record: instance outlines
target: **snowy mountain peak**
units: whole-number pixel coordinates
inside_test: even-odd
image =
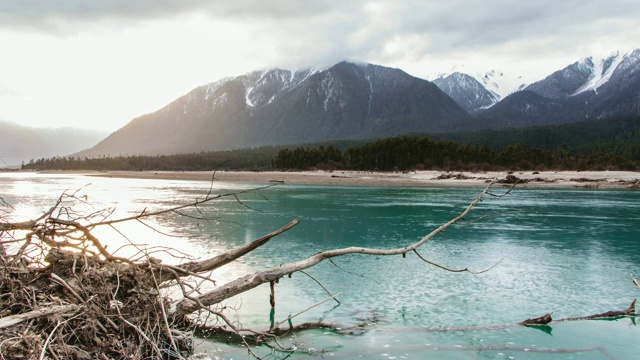
[[[482,109],[487,108],[498,102],[499,96],[484,85],[475,78],[469,75],[458,72],[455,72],[445,77],[439,77],[432,82],[453,99],[464,109],[469,112],[473,112]]]
[[[509,95],[514,92],[521,90],[532,80],[531,78],[532,74],[514,74],[495,69],[491,69],[487,71],[480,72],[474,71],[465,71],[462,66],[460,67],[454,67],[451,71],[447,72],[434,74],[426,78],[434,81],[439,78],[445,78],[456,73],[465,74],[475,79],[478,83],[482,84],[484,88],[498,96],[499,100]]]

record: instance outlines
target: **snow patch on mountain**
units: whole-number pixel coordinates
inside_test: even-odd
[[[625,57],[618,54],[620,53],[616,51],[615,53],[598,61],[594,61],[593,57],[589,57],[582,60],[581,63],[590,68],[592,73],[588,82],[586,83],[573,94],[573,96],[589,91],[593,91],[597,93],[597,89],[608,82],[615,71]]]
[[[207,100],[223,85],[232,79],[232,77],[226,77],[217,81],[209,83],[210,84],[205,85],[206,88],[205,93],[205,100]]]

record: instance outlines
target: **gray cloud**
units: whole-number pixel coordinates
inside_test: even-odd
[[[85,31],[87,26],[112,26],[114,22],[123,27],[152,20],[172,18],[187,14],[198,13],[203,14],[213,21],[235,21],[240,26],[249,24],[258,28],[249,47],[268,44],[272,50],[266,65],[301,66],[333,62],[345,59],[377,60],[383,62],[398,60],[399,55],[415,60],[426,57],[441,58],[453,52],[461,56],[465,53],[491,52],[541,56],[561,51],[585,54],[590,43],[612,39],[619,43],[640,38],[637,22],[640,12],[637,0],[610,0],[606,2],[598,0],[541,0],[531,1],[497,0],[400,1],[396,0],[312,0],[244,0],[222,1],[188,0],[145,0],[73,1],[5,0],[0,3],[0,28],[23,28],[63,36]]]
[[[289,0],[267,1],[238,0],[230,1],[182,0],[119,0],[97,1],[62,0],[53,1],[41,0],[5,0],[0,3],[0,27],[24,28],[36,31],[55,31],[62,34],[67,32],[78,31],[78,27],[94,21],[139,22],[174,17],[188,13],[205,13],[214,18],[234,19],[233,18],[243,19],[260,18],[274,20],[317,14],[327,10],[332,5],[327,1],[305,1]]]

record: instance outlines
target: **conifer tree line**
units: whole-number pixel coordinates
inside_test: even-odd
[[[631,151],[626,147],[621,150],[597,148],[570,150],[566,145],[557,150],[533,148],[526,145],[514,144],[498,149],[468,144],[460,144],[447,140],[435,141],[423,136],[402,136],[381,139],[358,146],[350,147],[342,151],[332,145],[325,146],[286,148],[280,150],[270,147],[222,152],[205,152],[189,154],[147,156],[142,155],[126,156],[106,156],[94,158],[66,157],[33,160],[21,167],[26,170],[99,170],[174,171],[243,170],[311,170],[315,169],[334,170],[355,170],[400,171],[429,169],[446,170],[557,170],[640,170],[640,144]]]
[[[85,157],[74,156],[64,157],[43,158],[30,161],[22,165],[22,169],[29,170],[110,170],[147,171],[198,171],[238,169],[249,170],[258,170],[270,168],[274,157],[278,150],[272,147],[260,147],[262,148],[227,151],[190,153],[170,155],[132,155]]]
[[[515,144],[495,150],[485,146],[477,146],[469,144],[460,144],[445,140],[436,142],[421,136],[403,136],[377,140],[342,152],[331,146],[325,147],[282,149],[273,161],[274,168],[284,170],[337,169],[358,170],[400,171],[430,169],[453,170],[494,170],[503,169],[526,170],[635,170],[639,168],[640,155],[632,158],[601,149],[596,150],[571,151],[565,146],[558,150],[531,148],[525,145]]]

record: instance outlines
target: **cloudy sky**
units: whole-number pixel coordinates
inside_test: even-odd
[[[347,1],[341,0],[237,0],[227,1],[183,0],[0,0],[0,118],[33,127],[56,127],[69,126],[114,131],[139,115],[155,111],[195,87],[223,78],[271,67],[290,69],[330,65],[343,60],[359,61],[400,68],[412,75],[425,78],[454,69],[475,73],[496,69],[508,75],[533,81],[589,55],[603,57],[615,50],[623,52],[640,47],[640,7],[637,0],[412,0]]]

